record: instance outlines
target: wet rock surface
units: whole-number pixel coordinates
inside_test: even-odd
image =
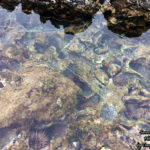
[[[69,0],[61,1],[52,1],[54,0],[44,1],[39,0],[37,1],[31,1],[27,0],[21,1],[21,2],[17,0],[15,1],[11,1],[11,3],[8,1],[4,1],[0,0],[0,4],[2,7],[12,11],[20,3],[22,4],[22,10],[24,13],[31,14],[32,12],[33,11],[38,14],[40,15],[40,19],[42,23],[46,23],[46,21],[50,20],[52,24],[59,28],[63,25],[65,29],[65,32],[69,34],[73,34],[84,31],[92,22],[92,16],[98,11],[99,7],[100,4],[104,2],[103,1],[99,2],[101,1],[85,0],[87,1],[82,0],[78,1],[67,1]]]
[[[108,21],[108,28],[112,31],[121,35],[121,36],[136,37],[141,35],[142,33],[147,31],[150,27],[150,21],[149,12],[150,14],[149,5],[149,1],[145,1],[127,0],[119,0],[121,1],[116,0],[112,0],[110,1],[111,5],[108,5],[103,8],[105,17]]]

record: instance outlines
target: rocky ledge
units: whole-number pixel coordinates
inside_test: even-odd
[[[92,16],[98,11],[99,7],[103,1],[103,0],[56,0],[9,0],[0,0],[0,6],[10,11],[13,11],[20,3],[22,6],[22,11],[27,14],[29,14],[33,11],[38,14],[40,15],[40,19],[42,23],[46,23],[45,22],[50,20],[52,24],[56,26],[58,28],[62,25],[66,28],[72,26],[70,27],[74,29],[70,29],[64,32],[68,33],[73,34],[80,32],[81,32],[84,30],[91,24],[92,20]],[[89,24],[88,25],[86,28],[85,24]]]
[[[133,37],[140,36],[142,33],[147,31],[150,27],[150,1],[148,0],[147,1],[143,0],[112,0],[110,1],[111,5],[106,5],[103,7],[102,8],[103,13],[104,11],[104,15],[108,22],[108,28],[114,32],[122,35],[123,36]]]

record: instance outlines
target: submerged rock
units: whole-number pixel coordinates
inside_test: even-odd
[[[105,104],[102,109],[100,114],[100,118],[101,117],[104,119],[112,122],[116,117],[117,115],[116,108],[114,106],[110,106],[106,104]]]
[[[139,58],[139,59],[131,61],[129,65],[131,69],[135,70],[137,72],[146,79],[149,80],[150,80],[150,69],[149,64],[150,62],[148,62],[147,64],[146,59],[142,58]]]
[[[16,129],[10,128],[1,128],[0,131],[0,149],[3,149],[6,145],[10,145],[9,144],[14,142],[18,137],[17,132],[16,134]]]
[[[45,120],[49,121],[53,119],[59,119],[63,116],[72,111],[76,102],[76,96],[80,89],[72,82],[68,79],[58,74],[41,67],[28,67],[17,74],[21,79],[19,85],[13,84],[9,84],[14,82],[13,79],[15,79],[15,74],[8,71],[4,71],[0,75],[2,79],[8,82],[5,87],[0,90],[0,100],[1,98],[0,105],[0,127],[5,127],[14,124],[26,125],[29,126],[35,120],[40,121]],[[62,101],[62,107],[60,108],[56,102],[59,97]]]
[[[100,70],[96,70],[95,73],[96,78],[103,84],[106,85],[108,84],[109,80],[108,76],[103,70],[99,69]]]

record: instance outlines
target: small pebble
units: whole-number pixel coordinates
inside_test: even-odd
[[[62,101],[59,97],[57,100],[57,105],[60,107],[62,107]]]

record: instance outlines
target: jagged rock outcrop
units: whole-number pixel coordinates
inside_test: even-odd
[[[123,36],[133,37],[140,36],[142,33],[147,31],[150,27],[150,5],[150,1],[140,0],[112,0],[110,1],[111,5],[109,5],[105,6],[105,10],[102,8],[104,15],[108,22],[108,28],[112,31],[116,33],[120,34]]]
[[[33,11],[41,16],[40,17],[41,22],[45,23],[46,21],[50,20],[52,24],[56,26],[56,27],[60,27],[61,24],[62,26],[63,24],[64,28],[72,26],[71,27],[71,28],[65,30],[67,31],[65,32],[73,34],[76,33],[81,32],[84,30],[82,28],[86,29],[88,26],[86,28],[85,24],[89,24],[90,25],[92,21],[92,16],[98,11],[99,7],[99,5],[104,1],[102,0],[55,0],[21,0],[23,1],[15,0],[0,0],[0,5],[4,8],[11,11],[14,10],[17,5],[21,3],[22,5],[22,11],[25,13],[29,14]],[[78,29],[77,27],[78,25]]]

